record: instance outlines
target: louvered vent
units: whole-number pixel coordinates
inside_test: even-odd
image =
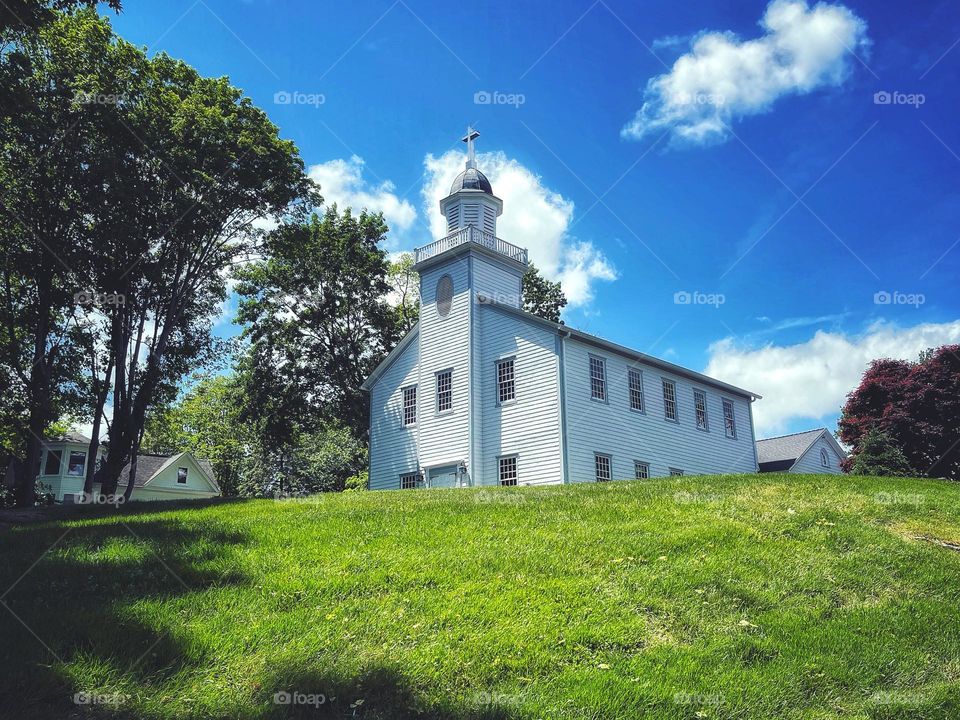
[[[496,226],[496,214],[494,209],[488,206],[483,206],[483,230],[491,234],[495,234]]]
[[[477,203],[463,204],[464,222],[464,226],[472,225],[476,227],[480,227],[479,208]]]
[[[451,232],[459,228],[460,212],[460,206],[456,204],[448,208],[447,214],[448,226],[448,232]]]

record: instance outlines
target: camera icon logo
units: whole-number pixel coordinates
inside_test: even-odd
[[[674,303],[678,305],[687,305],[691,304],[692,300],[692,296],[690,292],[686,291],[679,291],[674,293]]]
[[[874,303],[878,305],[887,305],[891,304],[892,298],[891,293],[884,291],[879,291],[874,294]]]
[[[274,704],[281,705],[287,705],[291,704],[292,698],[291,693],[284,691],[280,691],[274,694]]]
[[[478,105],[488,105],[492,103],[492,94],[487,91],[479,91],[474,94],[474,103]]]
[[[874,94],[874,104],[881,105],[888,105],[892,103],[892,94],[887,91],[879,91]]]
[[[292,100],[292,94],[287,91],[279,91],[274,94],[274,103],[280,105],[287,105],[291,104]]]

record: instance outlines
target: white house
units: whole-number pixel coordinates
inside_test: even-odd
[[[200,499],[220,496],[221,491],[215,480],[212,468],[208,460],[195,457],[190,451],[169,455],[138,455],[138,468],[130,501]],[[82,494],[87,464],[90,439],[74,432],[62,436],[46,438],[43,444],[38,481],[43,490],[52,494],[57,503],[74,503]],[[129,478],[130,463],[121,470],[117,493],[123,494]],[[105,450],[101,447],[94,462],[102,458]],[[93,491],[99,495],[100,483],[95,481]]]
[[[416,250],[415,259],[421,282],[421,320],[363,384],[370,397],[370,489],[491,485],[531,485],[715,473],[754,473],[757,469],[751,405],[757,394],[521,310],[521,279],[528,265],[527,250],[496,237],[496,225],[504,206],[476,165],[473,146],[477,133],[468,130],[466,167],[439,206],[447,222],[448,235]]]
[[[782,472],[828,474],[842,474],[841,463],[848,455],[825,427],[813,430],[758,440],[757,445],[759,472]]]

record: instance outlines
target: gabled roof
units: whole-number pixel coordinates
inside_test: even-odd
[[[204,474],[216,492],[220,492],[220,488],[216,482],[211,463],[205,459],[199,459],[186,451],[169,456],[163,455],[141,454],[137,456],[137,475],[134,482],[134,488],[143,488],[164,469],[184,456],[189,455]],[[125,488],[129,478],[130,466],[129,462],[120,472],[119,488]]]
[[[759,394],[721,381],[679,365],[649,355],[570,327],[564,324],[547,320],[527,311],[487,298],[480,297],[480,304],[489,307],[504,311],[529,321],[549,328],[563,336],[567,336],[594,346],[649,365],[670,373],[742,396],[754,399],[762,399]]]
[[[758,462],[762,469],[769,471],[788,470],[822,437],[826,437],[841,459],[846,458],[846,453],[825,427],[817,429],[758,440],[756,442]]]
[[[393,363],[413,341],[417,335],[419,330],[419,320],[378,366],[374,369],[361,386],[362,390],[369,391],[377,380]]]

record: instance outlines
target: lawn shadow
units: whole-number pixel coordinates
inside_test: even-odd
[[[17,526],[0,534],[0,716],[23,718],[122,717],[120,704],[103,695],[123,695],[124,689],[96,687],[97,678],[109,679],[119,672],[132,685],[160,681],[187,666],[200,664],[203,658],[188,657],[169,632],[175,623],[158,620],[154,627],[139,618],[150,614],[150,601],[161,600],[167,604],[215,589],[249,582],[232,559],[233,550],[247,541],[243,534],[213,522],[209,524],[184,523],[172,518],[143,519],[142,515],[169,507],[165,504],[121,509],[118,522],[69,526],[48,522]],[[99,508],[84,508],[83,518],[117,517],[118,512]],[[88,682],[71,674],[81,665]]]

